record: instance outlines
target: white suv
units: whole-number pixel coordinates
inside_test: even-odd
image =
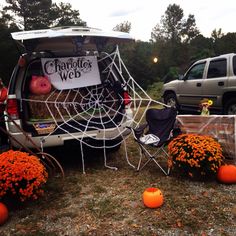
[[[192,64],[185,74],[178,79],[165,84],[164,83],[163,90],[163,96],[165,103],[177,107],[179,111],[197,111],[199,108],[200,101],[205,98],[211,99],[213,102],[211,109],[211,113],[230,114],[236,114],[236,53],[231,53],[229,54],[221,55],[216,57],[208,58],[200,60]]]
[[[132,118],[132,112],[129,105],[129,95],[122,75],[115,65],[110,53],[101,52],[108,43],[113,40],[118,41],[131,40],[130,34],[119,32],[105,32],[97,29],[76,27],[65,27],[41,30],[27,31],[12,33],[12,37],[16,42],[21,52],[20,57],[12,75],[9,85],[6,114],[6,124],[12,145],[17,147],[22,144],[30,148],[34,147],[31,141],[37,145],[46,147],[62,145],[68,141],[79,140],[93,147],[106,146],[114,147],[120,143],[121,139],[129,133],[127,126],[131,126]]]

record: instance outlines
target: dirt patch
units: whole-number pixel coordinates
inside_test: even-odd
[[[63,182],[60,177],[53,177],[47,184],[45,196],[35,202],[31,202],[11,208],[8,222],[0,228],[0,236],[15,235],[41,235],[45,236],[62,235],[74,236],[79,235],[175,235],[235,235],[236,229],[236,185],[223,185],[214,180],[204,181],[192,181],[188,179],[179,177],[179,173],[172,172],[170,176],[165,176],[155,165],[151,164],[138,173],[127,164],[123,147],[118,152],[109,154],[109,165],[118,167],[117,171],[111,170],[103,166],[103,156],[86,156],[86,174],[82,174],[80,160],[75,153],[66,153],[67,159],[62,161],[65,172],[65,178]],[[156,209],[150,209],[145,207],[142,202],[142,193],[148,187],[157,187],[162,190],[165,200],[164,205]],[[130,142],[129,156],[131,163],[138,165],[138,149]]]

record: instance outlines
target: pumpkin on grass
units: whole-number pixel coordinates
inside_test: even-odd
[[[236,183],[236,166],[231,164],[229,165],[223,165],[219,167],[217,174],[217,179],[222,183],[231,184]]]
[[[155,208],[159,207],[163,204],[164,200],[162,192],[157,188],[155,188],[151,187],[153,188],[148,188],[144,191],[142,196],[143,198],[143,202],[145,206],[151,208]]]
[[[8,210],[6,206],[4,206],[6,205],[0,202],[0,225],[2,225],[7,221],[8,217]]]

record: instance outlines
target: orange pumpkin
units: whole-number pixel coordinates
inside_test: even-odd
[[[8,210],[6,206],[4,205],[6,204],[0,203],[0,225],[2,225],[7,221],[8,217]]]
[[[145,206],[151,208],[155,208],[159,207],[163,204],[164,200],[162,192],[157,188],[150,187],[152,188],[147,188],[143,193],[142,198],[143,196],[143,202]]]
[[[223,165],[219,167],[217,173],[217,178],[220,182],[229,184],[236,183],[236,166],[234,165]]]

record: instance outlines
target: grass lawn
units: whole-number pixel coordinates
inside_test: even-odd
[[[233,236],[236,232],[236,185],[227,185],[221,184],[214,180],[202,181],[195,181],[182,177],[174,171],[169,176],[165,176],[157,167],[151,163],[139,173],[126,163],[123,145],[119,151],[109,154],[108,164],[118,167],[117,171],[111,170],[103,166],[103,157],[93,153],[86,154],[86,174],[82,174],[80,158],[74,149],[64,150],[63,154],[58,153],[58,160],[62,163],[65,173],[64,181],[58,176],[51,178],[47,185],[44,197],[34,202],[30,202],[10,208],[10,217],[6,224],[0,227],[0,236],[15,235],[36,235],[41,236],[66,235],[70,236],[83,235],[150,235],[154,236],[171,235],[228,235]],[[164,196],[164,205],[156,209],[149,209],[144,206],[142,200],[142,192],[149,187],[155,187],[160,188]],[[138,148],[131,138],[127,141],[130,161],[134,164],[138,165]]]

